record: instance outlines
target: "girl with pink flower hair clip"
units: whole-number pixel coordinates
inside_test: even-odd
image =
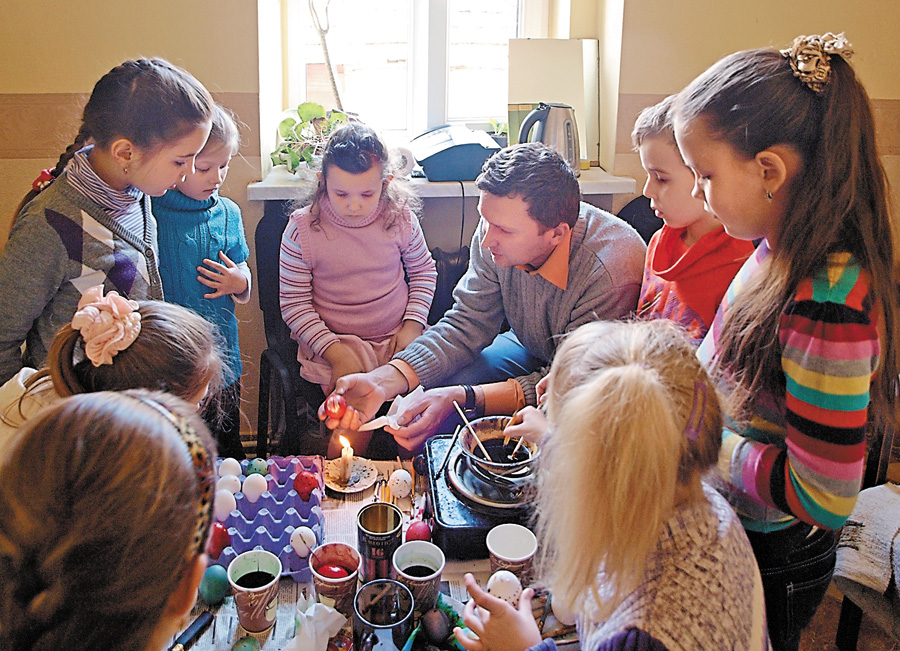
[[[48,352],[47,364],[42,370],[25,367],[0,388],[0,452],[11,433],[39,410],[63,397],[100,391],[118,391],[141,388],[166,391],[200,407],[209,395],[217,395],[221,385],[222,369],[218,334],[211,324],[187,308],[160,301],[137,301],[126,299],[113,290],[103,295],[103,287],[99,285],[86,290],[71,323],[64,326],[55,337]]]

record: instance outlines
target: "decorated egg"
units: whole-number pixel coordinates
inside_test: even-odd
[[[291,533],[290,540],[290,544],[296,554],[301,558],[306,558],[316,545],[316,536],[312,529],[306,526],[300,526]]]
[[[518,608],[519,601],[522,591],[522,585],[518,578],[511,572],[507,570],[497,570],[490,578],[487,584],[486,591],[494,597],[504,600],[515,608]]]
[[[225,527],[221,522],[213,522],[210,529],[210,535],[206,550],[210,557],[217,560],[225,548],[229,546],[231,542],[229,533]]]
[[[264,492],[268,489],[268,484],[264,476],[260,474],[249,474],[244,481],[242,487],[242,491],[247,500],[251,503],[256,503]]]
[[[241,489],[241,481],[239,477],[235,475],[225,475],[220,477],[216,484],[216,490],[225,489],[233,494],[239,492]]]
[[[293,488],[304,501],[309,501],[313,491],[319,487],[319,483],[317,477],[313,473],[304,470],[297,474],[293,482]]]
[[[260,474],[264,476],[268,473],[268,464],[266,460],[261,458],[257,458],[249,461],[247,468],[247,475],[256,474]]]
[[[350,573],[343,567],[335,564],[326,564],[317,569],[318,574],[327,578],[341,578],[349,576]]]
[[[206,603],[210,605],[216,605],[222,602],[229,591],[229,583],[226,569],[220,565],[214,564],[205,569],[199,588],[200,598]]]
[[[226,458],[221,463],[219,467],[219,476],[222,477],[228,475],[232,475],[240,477],[243,473],[240,463],[235,458]]]
[[[346,399],[341,394],[330,394],[326,400],[324,408],[327,416],[336,420],[341,419],[346,411],[347,407]]]
[[[253,637],[248,635],[237,640],[231,648],[231,651],[260,651],[261,647],[259,641]]]
[[[221,522],[227,519],[231,512],[236,509],[236,503],[235,496],[228,490],[223,488],[216,491],[214,499],[214,513],[215,519]]]
[[[399,498],[404,498],[408,496],[412,489],[412,478],[409,472],[404,469],[397,469],[390,476],[388,483],[392,496]]]
[[[430,541],[431,537],[431,529],[427,522],[420,520],[416,520],[410,524],[406,532],[405,540],[407,541],[419,540]]]
[[[422,617],[421,622],[422,626],[429,641],[434,645],[440,645],[450,634],[451,630],[449,617],[446,613],[438,608],[427,611]]]

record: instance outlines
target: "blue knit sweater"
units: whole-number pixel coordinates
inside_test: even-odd
[[[242,371],[234,300],[230,295],[208,300],[203,295],[213,291],[199,282],[197,268],[207,258],[219,262],[218,252],[223,251],[235,264],[245,262],[249,254],[239,207],[231,200],[214,193],[209,199],[201,201],[190,198],[172,188],[164,196],[152,198],[152,210],[158,224],[159,268],[166,299],[194,310],[216,326],[224,339],[225,383],[230,384],[239,378]]]

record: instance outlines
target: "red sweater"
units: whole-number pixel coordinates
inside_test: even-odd
[[[754,249],[752,242],[732,238],[720,227],[706,234],[690,247],[685,246],[682,236],[684,229],[673,229],[665,225],[651,237],[647,252],[640,296],[636,314],[643,319],[666,318],[684,326],[692,339],[699,340],[705,335],[715,315],[716,310],[732,279]]]

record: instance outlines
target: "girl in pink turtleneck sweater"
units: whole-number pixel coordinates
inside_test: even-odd
[[[318,187],[310,205],[293,213],[284,232],[280,252],[280,304],[283,317],[299,347],[300,376],[330,392],[338,378],[353,372],[367,372],[385,363],[424,331],[436,284],[436,268],[413,210],[418,200],[392,175],[386,146],[372,129],[359,123],[350,123],[333,132],[324,152]],[[353,441],[363,450],[367,441]]]

